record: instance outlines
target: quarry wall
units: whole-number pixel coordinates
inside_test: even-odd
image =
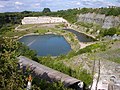
[[[60,17],[52,17],[42,16],[40,17],[24,17],[22,20],[22,24],[40,24],[53,23],[61,23],[68,22],[66,20]]]
[[[80,14],[78,17],[78,22],[85,22],[90,23],[94,23],[98,24],[102,26],[102,28],[109,28],[113,27],[118,26],[120,25],[120,16],[107,16],[104,14],[98,14],[92,13],[88,13],[86,14]]]

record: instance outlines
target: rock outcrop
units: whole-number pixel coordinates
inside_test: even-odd
[[[22,24],[44,24],[49,23],[47,24],[52,23],[61,23],[68,22],[66,20],[60,17],[51,17],[43,16],[41,17],[24,17],[22,20]]]
[[[109,28],[113,27],[118,26],[120,25],[120,17],[118,16],[105,16],[105,14],[98,14],[92,13],[88,13],[86,14],[80,14],[78,17],[78,22],[85,22],[90,23],[94,23],[98,24],[104,28]]]

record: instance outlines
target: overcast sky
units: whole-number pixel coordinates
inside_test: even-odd
[[[88,7],[92,8],[90,7],[94,8],[99,7],[116,6],[120,6],[120,0],[0,0],[0,12],[18,12],[27,10],[30,11],[42,11],[44,7],[45,8],[49,8],[53,11],[62,10],[72,8],[76,8],[80,7],[80,8],[84,7]]]

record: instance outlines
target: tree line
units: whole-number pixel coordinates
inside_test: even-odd
[[[84,14],[89,12],[91,13],[95,12],[94,13],[104,14],[108,16],[109,15],[117,16],[120,15],[120,7],[112,8],[105,8],[101,7],[103,8],[83,8],[79,9],[77,8],[65,10],[61,10],[54,12],[53,12],[48,8],[44,8],[42,12],[27,11],[19,12],[12,12],[0,13],[0,22],[1,20],[0,25],[1,26],[5,24],[11,23],[12,24],[19,24],[21,23],[21,19],[23,19],[23,17],[32,16],[55,16],[62,17],[69,21],[71,23],[75,23],[77,20],[77,15],[80,14]]]

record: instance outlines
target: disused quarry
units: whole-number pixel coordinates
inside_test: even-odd
[[[91,53],[87,53],[80,55],[77,56],[72,58],[70,61],[69,59],[67,63],[67,59],[65,62],[64,60],[64,64],[66,64],[66,66],[70,66],[73,68],[78,68],[80,65],[89,72],[93,72],[92,71],[94,65],[95,70],[94,68],[94,75],[93,73],[94,77],[92,78],[94,78],[92,86],[92,90],[95,90],[96,84],[97,86],[97,88],[100,89],[104,89],[106,90],[111,87],[115,87],[113,88],[116,90],[118,89],[119,90],[119,86],[120,86],[119,83],[119,70],[118,70],[120,65],[118,64],[117,63],[120,63],[119,62],[119,58],[120,57],[114,58],[117,54],[119,56],[119,50],[118,53],[114,55],[112,52],[111,54],[112,50],[109,51],[108,49],[109,49],[108,47],[106,52],[99,52]],[[106,28],[114,27],[113,26],[112,24],[111,26],[111,22],[112,20],[110,19],[107,24],[107,20],[109,19],[106,19],[106,22],[100,21],[104,23],[105,26],[106,24]],[[88,20],[88,23],[91,19],[93,20],[93,18],[88,18],[86,16],[84,20]],[[117,61],[118,61],[118,62],[116,63],[115,62]],[[93,22],[94,22],[94,21],[90,21]],[[113,60],[115,59],[116,61]],[[83,16],[85,16],[84,14]],[[117,48],[119,48],[118,46]],[[72,67],[73,65],[74,67]],[[116,69],[117,67],[117,71]],[[109,57],[110,56],[112,57]],[[109,61],[110,60],[112,61]]]

